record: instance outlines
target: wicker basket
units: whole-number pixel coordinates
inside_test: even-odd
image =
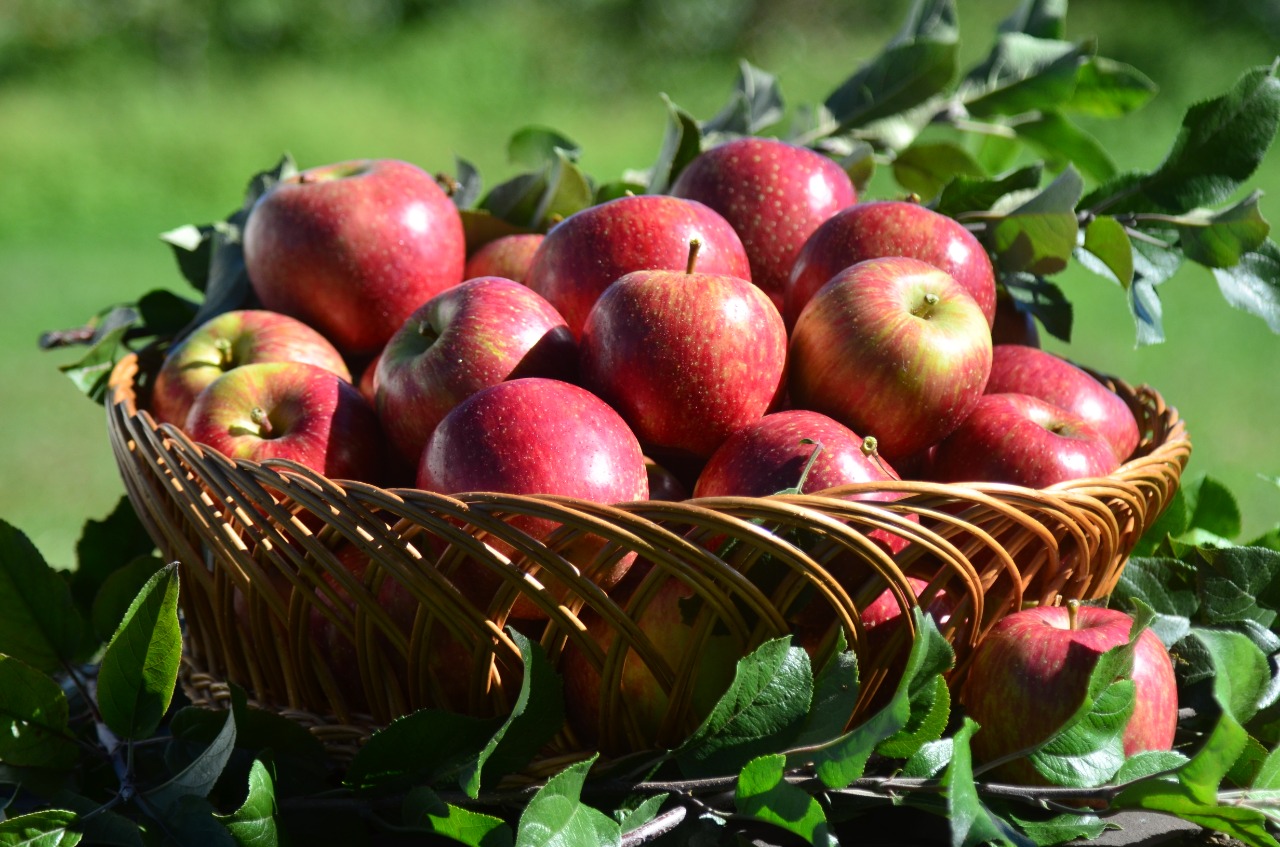
[[[371,731],[414,709],[433,706],[481,715],[506,712],[519,688],[521,661],[509,625],[540,642],[550,659],[576,679],[602,677],[599,693],[587,695],[588,724],[571,722],[545,753],[559,761],[598,749],[614,754],[678,741],[696,725],[700,671],[711,657],[742,655],[768,639],[794,632],[819,659],[841,628],[859,656],[864,686],[853,721],[889,683],[909,640],[909,630],[871,648],[857,611],[889,587],[902,605],[914,602],[907,576],[929,581],[922,603],[945,590],[956,602],[942,630],[957,650],[952,686],[962,679],[973,644],[1004,615],[1027,604],[1102,597],[1112,590],[1135,542],[1173,497],[1191,448],[1182,423],[1154,390],[1107,381],[1134,409],[1144,436],[1134,456],[1112,475],[1036,490],[999,484],[949,485],[918,482],[851,486],[817,495],[633,503],[606,506],[559,497],[470,494],[455,497],[329,480],[293,463],[235,461],[192,442],[171,425],[157,425],[145,409],[147,371],[133,355],[115,367],[107,406],[109,437],[130,498],[165,558],[184,563],[182,605],[187,625],[185,687],[196,702],[225,702],[228,682],[241,685],[256,703],[296,718],[311,728],[338,758],[348,758]],[[690,648],[674,654],[637,624],[671,594],[679,595]],[[620,679],[642,663],[668,696],[656,718],[623,693]],[[549,518],[561,527],[539,541],[511,525],[520,514]],[[892,557],[868,535],[880,529],[910,541]],[[634,561],[619,588],[606,593],[594,578]],[[885,489],[903,495],[889,503],[851,498]],[[538,616],[518,620],[510,614],[518,599]],[[478,574],[490,588],[482,597],[473,589]]]

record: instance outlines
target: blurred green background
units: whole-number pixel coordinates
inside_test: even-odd
[[[107,514],[123,491],[105,437],[103,410],[82,398],[56,367],[75,358],[75,352],[40,353],[35,344],[41,330],[78,325],[100,308],[159,287],[185,288],[158,233],[181,224],[219,219],[239,205],[246,179],[290,151],[302,167],[356,157],[398,157],[435,171],[452,171],[456,154],[475,162],[490,185],[514,173],[505,160],[506,139],[526,123],[553,126],[583,146],[583,169],[604,180],[655,160],[666,120],[661,91],[699,118],[709,118],[729,95],[739,56],[777,74],[789,105],[818,102],[893,34],[908,4],[803,0],[327,0],[119,0],[9,0],[0,16],[0,341],[6,367],[0,401],[0,516],[26,531],[54,564],[69,566],[83,520]],[[1280,408],[1280,341],[1261,321],[1226,307],[1209,272],[1192,266],[1161,287],[1169,343],[1137,350],[1122,291],[1101,279],[1075,269],[1058,280],[1077,307],[1073,343],[1048,345],[1092,367],[1156,387],[1185,415],[1195,444],[1191,473],[1211,473],[1240,496],[1248,536],[1280,523],[1280,441],[1274,424]],[[1157,82],[1162,92],[1146,109],[1121,121],[1088,125],[1124,169],[1155,167],[1173,141],[1183,112],[1192,102],[1221,93],[1249,66],[1271,63],[1280,50],[1280,7],[1270,0],[1219,3],[1076,0],[1068,17],[1068,37],[1098,36],[1100,53],[1135,65]],[[961,1],[962,68],[985,56],[997,22],[1012,10],[1015,0]],[[1251,184],[1264,190],[1263,215],[1280,222],[1280,155],[1274,148]],[[887,197],[894,186],[879,178],[869,194]]]

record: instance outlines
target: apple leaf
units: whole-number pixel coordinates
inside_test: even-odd
[[[421,785],[409,791],[402,804],[402,814],[405,827],[415,831],[433,834],[470,847],[512,847],[515,835],[502,819],[473,811],[445,802],[432,790]]]
[[[966,212],[989,210],[1001,198],[1015,191],[1031,190],[1039,186],[1044,167],[1039,163],[1025,166],[993,178],[975,178],[962,175],[957,175],[943,187],[941,192],[930,205],[933,210],[951,217],[956,217]]]
[[[555,163],[560,156],[576,162],[581,153],[580,146],[555,130],[539,126],[526,126],[516,131],[509,140],[507,149],[508,159],[511,163],[530,170],[536,170]]]
[[[0,821],[0,847],[73,847],[81,841],[82,833],[75,827],[79,818],[76,814],[67,810],[47,809]]]
[[[1181,265],[1182,257],[1179,251],[1133,238],[1135,278],[1127,292],[1129,309],[1135,322],[1137,345],[1142,346],[1163,342],[1165,338],[1162,321],[1163,310],[1157,291],[1158,286],[1169,279]]]
[[[548,166],[547,188],[534,213],[530,226],[536,229],[542,229],[591,205],[594,201],[593,189],[589,179],[574,163],[565,151],[557,149],[554,153],[554,158]]]
[[[107,642],[115,632],[133,600],[146,583],[165,563],[157,556],[148,555],[138,557],[110,575],[94,597],[89,619],[94,633],[100,641]]]
[[[1115,164],[1106,150],[1094,137],[1073,123],[1058,111],[1040,111],[1036,117],[1014,123],[1014,129],[1019,138],[1052,160],[1063,164],[1070,162],[1094,179],[1100,181],[1112,178],[1115,174]]]
[[[1180,767],[1188,761],[1188,757],[1180,752],[1170,750],[1168,751],[1141,751],[1129,757],[1113,777],[1113,785],[1123,785],[1143,779],[1147,777],[1165,773]]]
[[[169,780],[144,793],[150,803],[165,813],[175,810],[179,801],[187,797],[207,797],[225,768],[235,746],[236,732],[234,710],[227,710],[221,730],[210,745],[185,768]]]
[[[1001,33],[1016,32],[1044,39],[1060,39],[1065,31],[1065,21],[1067,10],[1067,0],[1023,0],[1016,10],[998,24],[997,31]]]
[[[418,784],[432,784],[464,772],[474,765],[479,754],[503,723],[503,718],[480,718],[432,709],[423,709],[394,720],[387,726],[373,734],[357,753],[347,771],[344,781],[348,787],[358,790],[383,789]]]
[[[86,625],[75,605],[67,582],[45,562],[43,557],[25,534],[5,521],[0,520],[0,653],[16,658],[40,671],[52,672],[85,657]]]
[[[1186,257],[1208,267],[1218,269],[1232,267],[1238,263],[1244,253],[1254,251],[1264,243],[1269,232],[1269,226],[1257,208],[1261,193],[1256,191],[1238,203],[1222,211],[1196,210],[1173,219],[1173,224],[1180,237],[1180,244]]]
[[[1158,89],[1154,82],[1134,67],[1105,57],[1095,56],[1078,67],[1075,88],[1070,98],[1058,105],[1061,110],[1080,113],[1095,118],[1119,118],[1142,107],[1154,96]]]
[[[1065,342],[1070,342],[1073,322],[1073,308],[1059,287],[1043,277],[1023,273],[1001,274],[1001,284],[1016,302],[1019,309],[1030,312],[1051,336]]]
[[[902,770],[902,775],[909,778],[930,779],[937,777],[943,770],[949,762],[954,750],[953,741],[949,736],[924,744],[904,763]]]
[[[1134,275],[1133,247],[1128,233],[1123,225],[1113,217],[1099,216],[1090,221],[1085,228],[1083,245],[1076,251],[1076,257],[1084,267],[1127,288],[1131,285]]]
[[[482,176],[476,166],[470,161],[459,156],[455,156],[455,171],[450,198],[460,211],[471,209],[481,199],[483,188],[483,181]]]
[[[956,72],[959,34],[956,9],[953,0],[917,0],[898,34],[887,44],[883,51],[845,80],[825,99],[824,104],[842,129],[864,126],[876,120],[899,114],[923,103],[941,92],[950,83]]]
[[[1004,200],[1019,203],[1006,211],[997,207],[995,217],[985,234],[988,247],[995,252],[998,267],[1008,272],[1027,272],[1039,275],[1055,273],[1065,268],[1076,245],[1078,225],[1075,209],[1084,184],[1074,167],[1068,166],[1056,179],[1041,191],[1018,202],[1019,194],[1008,195]]]
[[[167,337],[175,335],[189,325],[199,311],[200,304],[164,289],[158,289],[146,293],[138,301],[136,306],[141,322],[147,334]]]
[[[946,142],[916,143],[897,154],[892,163],[892,172],[897,182],[905,188],[923,198],[933,198],[947,184],[957,176],[982,177],[986,174],[981,166],[967,151],[955,144]]]
[[[225,826],[238,847],[276,847],[280,840],[275,818],[276,808],[274,783],[268,770],[259,760],[255,760],[251,768],[248,780],[248,792],[245,800],[237,810],[229,815],[215,815]]]
[[[701,131],[706,136],[727,135],[756,135],[779,122],[784,115],[784,105],[776,76],[765,71],[744,60],[740,60],[738,77],[729,102],[714,116],[702,124]]]
[[[98,682],[98,702],[104,721],[119,737],[135,740],[150,737],[156,730],[168,707],[176,684],[182,645],[178,614],[179,571],[177,562],[167,565],[151,577],[130,606],[123,621],[108,645],[100,666]]]
[[[662,806],[670,795],[665,792],[648,796],[633,806],[625,806],[615,810],[613,816],[620,826],[624,835],[647,824],[656,817]]]
[[[739,774],[735,795],[735,802],[739,815],[779,827],[800,837],[816,847],[833,847],[837,843],[831,833],[826,816],[818,800],[798,786],[793,785],[785,781],[786,756],[775,754],[760,757],[749,762]]]
[[[1274,333],[1280,333],[1280,249],[1272,240],[1265,240],[1257,249],[1243,254],[1236,266],[1225,268],[1215,268],[1213,272],[1222,295],[1231,306],[1263,319]]]
[[[1267,630],[1275,625],[1280,604],[1280,552],[1260,548],[1242,547],[1202,548],[1196,551],[1197,581],[1202,603],[1200,618],[1207,625],[1220,626],[1250,621]]]
[[[648,171],[646,191],[654,194],[666,192],[686,165],[701,152],[702,146],[701,130],[696,120],[687,112],[674,104],[667,96],[662,95],[668,111],[668,121],[657,161]]]
[[[970,740],[979,727],[972,719],[965,717],[963,723],[952,738],[953,748],[949,763],[940,779],[951,829],[953,847],[971,847],[991,843],[1021,847],[1033,847],[1034,842],[1014,829],[1011,825],[991,813],[980,800],[974,778]]]
[[[169,843],[197,845],[204,847],[235,847],[236,843],[228,829],[216,815],[216,809],[206,798],[192,795],[187,795],[179,798],[173,809],[160,816],[159,820]]]
[[[1094,53],[1095,46],[1090,42],[1077,43],[1037,37],[1020,32],[1005,32],[998,36],[995,46],[984,62],[972,69],[960,83],[957,92],[969,114],[978,117],[987,117],[1050,110],[1070,98],[1074,91],[1078,67]]]
[[[131,307],[120,307],[111,311],[95,330],[91,345],[76,361],[58,366],[59,370],[68,376],[81,392],[95,402],[101,404],[105,402],[109,377],[116,364],[127,350],[124,343],[127,335],[135,326],[138,320],[138,313]]]
[[[1094,840],[1108,830],[1122,828],[1117,825],[1103,820],[1092,813],[1059,813],[1047,819],[1038,820],[1014,814],[1008,814],[1009,821],[1041,847],[1069,842]]]
[[[1189,633],[1193,616],[1197,613],[1200,603],[1195,586],[1196,576],[1195,567],[1176,559],[1131,557],[1112,593],[1112,601],[1120,605],[1141,601],[1153,609],[1154,616],[1149,626],[1168,649]]]
[[[847,647],[841,630],[836,650],[815,677],[812,704],[808,711],[804,727],[797,737],[795,742],[798,747],[806,747],[827,742],[841,735],[856,705],[860,688],[859,674],[856,654]]]
[[[863,195],[875,172],[874,147],[865,141],[856,141],[851,145],[850,149],[839,158],[839,163],[849,177],[854,186],[858,196]]]
[[[61,769],[70,767],[78,760],[79,750],[68,728],[68,703],[62,688],[46,674],[11,656],[0,655],[0,760],[10,765]]]
[[[814,682],[808,655],[802,648],[792,646],[787,636],[766,642],[738,662],[733,682],[705,720],[674,753],[683,773],[691,779],[737,773],[746,762],[760,755],[784,748],[803,730],[812,699]]]
[[[622,834],[618,823],[600,811],[580,802],[581,791],[587,773],[598,757],[594,756],[588,760],[572,765],[551,778],[531,799],[520,816],[516,836],[516,847],[575,847],[588,844],[620,847]]]

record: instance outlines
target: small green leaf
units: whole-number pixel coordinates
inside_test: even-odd
[[[783,101],[776,77],[744,60],[740,60],[738,77],[730,101],[712,118],[702,125],[703,134],[757,135],[782,119],[784,112]]]
[[[923,745],[907,760],[903,767],[903,776],[910,778],[931,779],[938,776],[950,761],[954,747],[952,738],[942,738]]]
[[[1063,813],[1044,820],[1034,820],[1013,814],[1009,814],[1010,821],[1037,844],[1043,847],[1077,841],[1089,841],[1097,838],[1109,829],[1119,829],[1119,826],[1107,822],[1090,813]]]
[[[530,226],[536,229],[542,229],[591,205],[594,197],[592,185],[586,176],[563,151],[556,150],[555,159],[550,163],[546,190],[535,210]]]
[[[13,657],[0,655],[0,761],[12,765],[59,769],[68,768],[78,760],[79,751],[68,728],[68,703],[62,688],[50,677]]]
[[[1057,111],[1041,111],[1036,118],[1016,122],[1013,127],[1019,138],[1051,159],[1063,163],[1070,162],[1094,179],[1100,181],[1107,180],[1115,176],[1115,165],[1105,148],[1091,135],[1073,123]]]
[[[614,819],[617,820],[624,835],[650,822],[655,818],[668,797],[668,793],[664,792],[649,796],[632,808],[619,809],[614,812]]]
[[[958,176],[983,177],[985,173],[982,168],[966,150],[952,143],[938,142],[934,143],[915,143],[897,155],[892,164],[894,177],[900,185],[923,198],[933,198],[947,184]]]
[[[1102,56],[1095,56],[1080,65],[1077,72],[1075,89],[1069,99],[1059,105],[1062,110],[1080,113],[1096,118],[1118,118],[1142,108],[1155,94],[1158,89],[1154,82],[1132,66]]]
[[[874,121],[902,113],[927,101],[944,90],[955,75],[959,34],[956,11],[953,0],[917,0],[899,32],[880,53],[838,86],[823,102],[840,127],[845,129],[864,126]]]
[[[1086,267],[1108,277],[1126,289],[1131,285],[1134,275],[1133,247],[1125,227],[1113,217],[1099,216],[1090,221],[1085,228],[1085,235],[1082,249],[1101,264],[1101,269],[1087,262]]]
[[[815,847],[836,844],[821,805],[816,799],[801,788],[784,781],[786,756],[775,754],[760,757],[749,762],[739,774],[735,796],[735,804],[740,815],[776,826],[799,836]]]
[[[1273,333],[1280,334],[1280,248],[1272,240],[1266,240],[1257,250],[1244,254],[1236,265],[1228,268],[1214,269],[1213,273],[1223,296],[1230,305],[1264,320]]]
[[[453,182],[453,189],[450,196],[455,205],[460,211],[472,209],[482,196],[483,188],[483,181],[482,176],[474,164],[468,160],[455,156],[455,174]]]
[[[19,659],[40,671],[51,672],[61,669],[63,665],[85,657],[85,624],[73,601],[67,582],[45,562],[44,558],[24,533],[0,519],[0,653]]]
[[[73,847],[81,841],[82,836],[81,832],[71,827],[77,823],[77,814],[63,810],[43,810],[7,819],[0,823],[0,847]]]
[[[622,834],[619,824],[600,811],[581,803],[581,790],[588,771],[597,759],[593,755],[591,759],[572,765],[550,779],[531,799],[520,817],[516,838],[516,847],[576,847],[587,844],[620,847]]]
[[[988,231],[987,237],[988,245],[996,254],[998,266],[1003,270],[1043,275],[1055,273],[1065,268],[1076,245],[1078,226],[1075,209],[1083,187],[1081,176],[1069,165],[1056,179],[1041,191],[998,216]],[[1005,200],[1018,197],[1010,194]]]
[[[159,809],[166,813],[176,808],[179,801],[186,797],[207,797],[225,768],[235,746],[236,730],[233,710],[226,710],[222,729],[212,742],[195,760],[179,773],[167,781],[145,793],[146,798]]]
[[[668,109],[668,122],[657,161],[649,170],[646,191],[654,194],[666,192],[687,164],[700,153],[702,148],[701,129],[694,118],[664,95],[663,99]]]
[[[1190,212],[1175,219],[1174,226],[1180,236],[1180,243],[1187,258],[1211,268],[1228,268],[1237,265],[1244,254],[1255,250],[1263,244],[1269,232],[1269,225],[1258,210],[1258,202],[1262,192],[1255,192],[1235,205],[1217,212],[1207,210]]]
[[[179,582],[178,563],[171,563],[155,574],[147,583],[132,604],[104,653],[99,674],[98,697],[100,710],[107,725],[120,737],[134,740],[150,737],[155,731],[168,707],[176,684],[182,645],[177,609]]]
[[[539,126],[527,126],[516,131],[509,141],[507,150],[509,162],[532,171],[554,163],[562,155],[570,161],[576,161],[582,149],[575,143],[555,130]]]
[[[250,770],[247,796],[240,808],[230,815],[216,815],[224,824],[238,847],[276,847],[279,839],[275,817],[276,809],[274,784],[270,774],[261,761],[255,760]]]
[[[1017,9],[998,25],[998,32],[1018,32],[1042,39],[1060,39],[1065,31],[1065,20],[1067,9],[1067,0],[1022,0]]]
[[[949,688],[942,676],[935,676],[931,682],[920,683],[911,690],[909,701],[911,710],[909,721],[896,734],[880,743],[876,749],[880,754],[895,758],[910,758],[923,744],[939,739],[949,720],[951,703]]]
[[[1188,758],[1184,754],[1174,751],[1141,751],[1128,758],[1114,776],[1113,784],[1121,785],[1141,779],[1174,770],[1187,762]]]
[[[957,92],[971,116],[984,117],[1051,110],[1070,98],[1075,88],[1078,68],[1094,51],[1092,43],[1074,44],[1070,42],[1041,38],[1019,32],[1008,32],[1000,35],[995,46],[984,62],[972,70],[961,83]]]
[[[993,178],[976,178],[957,176],[945,186],[931,207],[939,213],[953,217],[966,212],[987,211],[1003,197],[1015,191],[1025,191],[1039,187],[1043,166],[1039,164],[1032,164]]]
[[[93,600],[90,619],[95,635],[102,641],[108,641],[119,626],[129,606],[145,584],[166,563],[157,556],[145,555],[135,559],[110,575],[101,586]]]
[[[501,718],[479,718],[431,709],[424,709],[394,720],[387,727],[374,733],[368,742],[358,751],[343,780],[349,787],[359,790],[410,784],[433,784],[457,775],[474,766],[481,752],[504,722]]]
[[[953,751],[948,765],[940,780],[947,806],[947,816],[950,823],[953,847],[973,847],[988,843],[1011,844],[1021,847],[1033,847],[1034,842],[1012,828],[1012,826],[991,813],[981,801],[974,781],[970,740],[979,726],[967,716],[953,737]]]
[[[116,364],[128,351],[124,344],[125,337],[140,318],[134,309],[119,310],[119,322],[98,336],[90,348],[77,361],[59,366],[59,370],[68,376],[81,392],[100,405],[105,401],[108,379]]]
[[[731,774],[740,770],[747,761],[771,750],[782,749],[801,732],[812,699],[813,678],[808,655],[802,648],[791,646],[789,638],[779,638],[765,643],[738,662],[733,682],[705,720],[675,752],[675,757],[685,775],[692,778]]]
[[[411,790],[405,797],[402,807],[404,825],[415,830],[440,836],[470,847],[512,847],[514,840],[513,832],[502,819],[472,811],[445,802],[431,789],[420,786]]]

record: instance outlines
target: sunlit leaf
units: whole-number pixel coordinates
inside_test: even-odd
[[[255,760],[250,770],[248,793],[244,802],[236,811],[229,815],[218,815],[239,847],[275,847],[280,842],[275,816],[276,812],[275,789],[271,775],[261,761]]]
[[[735,804],[740,815],[776,826],[799,836],[816,847],[825,847],[836,843],[830,832],[826,816],[817,799],[799,787],[786,782],[784,778],[786,761],[782,754],[761,756],[748,763],[739,774],[735,797]]]
[[[621,845],[621,829],[618,823],[603,813],[581,802],[581,790],[587,774],[596,757],[569,767],[552,777],[527,804],[520,817],[516,838],[516,847],[576,847],[589,844],[604,847]]]
[[[131,605],[120,627],[111,640],[103,657],[99,673],[98,698],[104,721],[118,736],[128,739],[145,739],[154,733],[170,703],[176,683],[181,654],[182,641],[177,612],[179,575],[177,562],[166,566],[152,577]]]

